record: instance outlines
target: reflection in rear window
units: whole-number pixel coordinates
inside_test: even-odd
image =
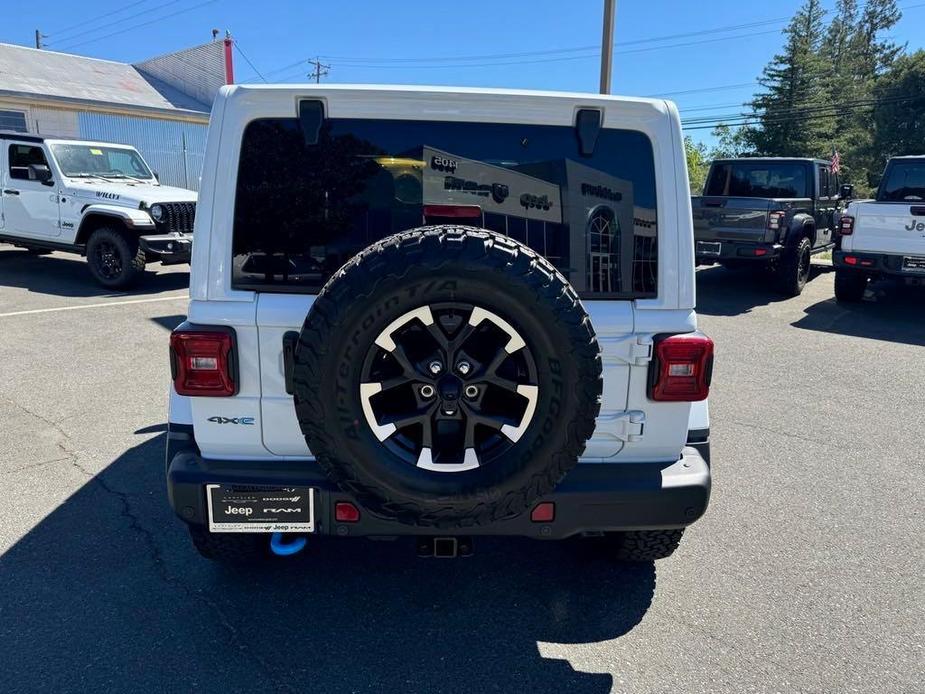
[[[446,205],[471,207],[477,216],[468,223],[504,233],[543,254],[582,293],[621,298],[655,297],[657,285],[657,226],[654,158],[649,138],[637,131],[604,129],[600,133],[592,156],[583,156],[573,127],[463,122],[355,119],[325,119],[316,145],[306,145],[296,118],[254,120],[245,128],[238,171],[233,234],[233,287],[261,291],[316,292],[341,265],[371,243],[398,232],[448,220],[427,216]]]
[[[717,162],[712,167],[705,194],[709,196],[724,196],[770,198],[810,198],[808,180],[809,169],[806,164],[798,162]]]
[[[890,166],[877,199],[881,201],[908,202],[916,202],[925,201],[925,161],[894,161]]]

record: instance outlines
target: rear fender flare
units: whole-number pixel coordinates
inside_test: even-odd
[[[785,245],[791,248],[796,246],[801,238],[806,237],[810,239],[811,245],[815,246],[816,236],[815,219],[807,213],[798,213],[792,218],[788,228],[786,237],[784,241]]]

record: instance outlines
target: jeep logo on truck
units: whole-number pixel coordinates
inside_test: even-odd
[[[910,225],[903,227],[908,231],[925,231],[925,222],[921,222],[914,219],[912,219],[909,224]]]
[[[120,199],[120,195],[116,193],[109,192],[103,191],[96,191],[96,197],[105,199],[116,200]]]

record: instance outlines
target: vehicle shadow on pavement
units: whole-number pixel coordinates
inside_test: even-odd
[[[905,287],[889,281],[871,283],[864,301],[856,304],[837,303],[834,298],[811,305],[805,309],[806,316],[791,324],[797,328],[920,346],[925,346],[925,289],[918,287]]]
[[[758,269],[732,270],[717,266],[696,271],[697,293],[697,302],[696,311],[701,314],[717,316],[733,316],[748,313],[754,308],[788,300],[788,298],[776,290],[771,277]],[[821,274],[831,271],[831,266],[815,264],[811,266],[809,283]]]
[[[476,542],[475,557],[457,560],[419,560],[409,541],[314,540],[302,555],[254,568],[235,570],[213,564],[197,556],[166,502],[163,475],[164,434],[127,451],[54,510],[0,558],[0,637],[4,646],[0,691],[167,691],[212,690],[481,692],[490,691],[610,692],[612,675],[575,670],[568,661],[541,657],[538,643],[588,644],[621,637],[641,621],[651,603],[655,587],[655,565],[623,566],[578,549],[580,543],[548,543],[503,539]],[[622,662],[599,664],[589,655],[590,669],[623,670]],[[75,460],[57,463],[84,468]]]
[[[64,297],[95,297],[142,295],[189,288],[189,272],[158,273],[159,264],[152,265],[126,293],[105,289],[94,280],[84,259],[76,255],[35,256],[23,251],[3,248],[0,252],[0,286],[24,288],[31,292]]]

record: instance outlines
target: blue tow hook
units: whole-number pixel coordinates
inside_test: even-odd
[[[270,545],[271,551],[278,556],[291,556],[301,551],[306,545],[307,541],[304,536],[298,536],[289,541],[285,540],[282,532],[275,532],[271,534]]]

